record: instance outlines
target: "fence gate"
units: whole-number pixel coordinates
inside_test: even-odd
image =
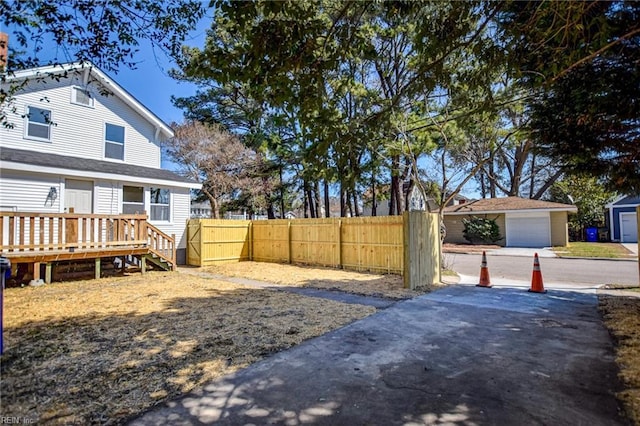
[[[189,220],[187,227],[187,265],[201,266],[201,248],[202,246],[201,241],[202,237],[200,220]]]

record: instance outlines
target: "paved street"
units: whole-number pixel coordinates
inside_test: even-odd
[[[639,284],[639,267],[637,261],[621,260],[577,259],[555,258],[540,258],[541,269],[545,285],[555,283],[568,284],[573,287],[595,287],[605,284]],[[495,256],[488,254],[487,261],[491,279],[499,280],[504,279],[530,282],[533,264],[533,257],[509,256]],[[477,280],[480,272],[481,254],[463,254],[445,253],[445,266],[464,276]]]

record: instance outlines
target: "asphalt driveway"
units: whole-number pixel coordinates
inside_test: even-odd
[[[457,285],[392,306],[364,319],[266,359],[232,375],[221,378],[198,391],[151,411],[132,421],[132,425],[252,424],[383,425],[457,424],[472,425],[539,424],[552,425],[619,425],[628,424],[620,415],[614,393],[620,389],[611,340],[599,317],[594,292],[554,291],[539,295],[515,288],[481,288]]]

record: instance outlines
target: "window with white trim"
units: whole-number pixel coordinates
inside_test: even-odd
[[[125,128],[122,126],[106,123],[105,126],[105,157],[113,159],[124,160],[124,150],[125,132]]]
[[[122,214],[129,214],[144,213],[144,187],[123,186],[123,191]]]
[[[27,108],[27,116],[26,137],[49,141],[51,138],[51,111],[46,109],[30,106]]]
[[[72,87],[72,103],[84,106],[90,107],[94,107],[94,99],[89,91],[78,87]]]
[[[150,193],[151,197],[150,202],[150,220],[155,221],[170,221],[170,190],[163,188],[150,188]]]

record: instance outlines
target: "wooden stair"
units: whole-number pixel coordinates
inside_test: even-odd
[[[147,261],[147,265],[151,265],[153,269],[159,269],[165,271],[171,271],[174,269],[172,264],[164,258],[158,256],[152,253],[149,253],[142,256]]]

